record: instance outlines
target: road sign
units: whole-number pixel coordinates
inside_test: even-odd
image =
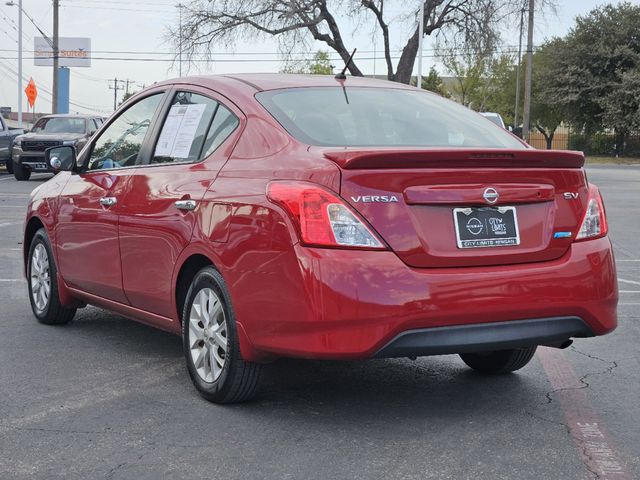
[[[34,81],[31,77],[30,80],[28,84],[25,89],[25,91],[30,106],[33,108],[35,101],[37,97],[37,89]]]

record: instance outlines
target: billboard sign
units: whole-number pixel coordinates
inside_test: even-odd
[[[91,38],[59,37],[59,67],[91,67]],[[34,37],[34,66],[53,66],[53,49],[47,40],[42,37]]]

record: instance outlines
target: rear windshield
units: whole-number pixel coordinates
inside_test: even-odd
[[[454,102],[424,91],[387,88],[342,87],[296,88],[260,92],[255,97],[280,123],[291,135],[300,141],[311,145],[332,146],[398,146],[526,149],[524,145],[507,132],[482,116]]]
[[[83,118],[55,117],[41,118],[35,125],[32,132],[57,133],[85,133],[86,128],[85,125],[85,119]]]

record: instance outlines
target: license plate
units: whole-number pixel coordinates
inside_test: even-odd
[[[453,211],[457,243],[458,248],[468,248],[514,246],[519,245],[520,241],[516,211],[516,207],[510,206],[495,207],[455,208]]]
[[[39,163],[35,164],[35,169],[38,170],[45,170],[47,169],[47,165],[44,163]]]

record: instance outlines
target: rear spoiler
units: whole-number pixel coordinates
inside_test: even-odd
[[[584,164],[585,158],[583,153],[575,151],[526,149],[520,150],[494,149],[460,149],[456,148],[434,149],[361,149],[355,148],[331,149],[327,148],[322,150],[324,157],[334,162],[344,169],[381,169],[404,168],[527,168],[581,168]]]

